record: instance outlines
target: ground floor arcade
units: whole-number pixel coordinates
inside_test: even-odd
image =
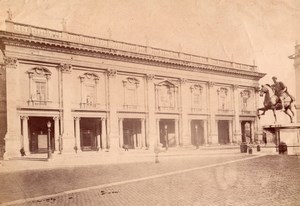
[[[45,113],[29,113],[20,115],[20,123],[19,140],[13,144],[6,144],[7,151],[24,149],[26,154],[45,153],[50,146],[52,152],[62,153],[96,151],[112,151],[124,148],[139,150],[140,149],[148,149],[158,144],[167,149],[174,147],[190,147],[197,148],[200,146],[238,144],[241,142],[250,142],[255,141],[257,130],[255,127],[255,117],[240,118],[238,130],[234,127],[235,122],[233,117],[215,117],[213,124],[209,115],[188,116],[185,123],[179,114],[159,114],[155,115],[154,121],[150,122],[148,114],[120,114],[114,119],[118,122],[113,125],[112,120],[106,112],[92,113],[73,113],[67,122],[66,118],[61,118],[60,112],[54,113]],[[117,132],[117,135],[112,136],[112,125]],[[69,124],[69,132],[64,129]]]

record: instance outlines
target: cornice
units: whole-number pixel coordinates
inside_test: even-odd
[[[182,70],[195,72],[199,72],[229,76],[247,79],[259,80],[261,78],[265,76],[265,73],[243,70],[220,66],[183,60],[179,59],[156,56],[140,53],[131,52],[108,48],[92,46],[83,44],[45,38],[33,36],[18,34],[4,31],[0,31],[0,38],[3,44],[8,45],[38,49],[49,51],[53,51],[86,56],[92,57],[109,59],[114,60],[156,66],[165,67]]]

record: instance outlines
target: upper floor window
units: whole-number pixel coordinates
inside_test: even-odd
[[[124,95],[123,102],[123,106],[127,108],[136,108],[138,104],[138,96],[137,91],[140,83],[138,79],[131,77],[129,77],[124,80],[123,81]]]
[[[175,85],[168,81],[165,81],[161,83],[156,85],[156,93],[157,99],[158,109],[174,109],[176,106],[176,93],[177,91]]]
[[[192,99],[191,104],[192,109],[202,109],[202,99],[203,87],[201,85],[197,84],[196,84],[192,86],[191,87],[191,95]]]
[[[97,93],[98,82],[99,78],[97,74],[87,72],[80,76],[79,76],[81,83],[81,107],[85,108],[86,107],[94,107],[98,104]]]
[[[29,102],[28,100],[29,105],[46,105],[46,102],[50,100],[49,91],[49,80],[51,76],[51,72],[47,69],[43,67],[36,67],[27,71],[29,78]]]
[[[241,109],[245,111],[251,110],[250,109],[250,104],[249,104],[251,92],[248,90],[244,90],[240,92],[241,96]]]
[[[228,100],[228,89],[223,87],[222,87],[217,90],[218,98],[218,109],[221,110],[227,110],[229,109]]]

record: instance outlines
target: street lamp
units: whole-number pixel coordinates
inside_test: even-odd
[[[47,144],[48,148],[48,157],[47,155],[48,159],[50,159],[52,158],[51,143],[50,134],[51,126],[51,122],[49,121],[47,122],[48,132]]]

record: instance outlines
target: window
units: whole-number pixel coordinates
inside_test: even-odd
[[[89,73],[87,72],[80,76],[79,76],[81,83],[81,100],[80,107],[83,108],[87,108],[96,107],[98,103],[97,94],[98,81],[99,79],[98,75],[97,75],[93,73]]]
[[[217,90],[218,96],[218,109],[221,110],[226,110],[230,109],[228,107],[228,89],[226,88],[222,87]]]
[[[157,85],[156,86],[156,92],[158,107],[159,111],[161,109],[175,109],[176,105],[176,90],[177,92],[175,85],[168,81],[165,81]]]
[[[126,109],[136,109],[138,105],[138,98],[137,91],[140,83],[138,79],[131,77],[129,77],[124,80],[123,81],[124,95],[123,108]]]
[[[192,86],[191,87],[191,93],[192,99],[191,104],[192,110],[201,110],[202,108],[202,95],[203,87],[201,85],[197,84],[196,84]]]
[[[251,93],[249,90],[244,90],[240,93],[241,95],[241,110],[244,111],[248,111],[250,110],[250,106],[249,102]]]
[[[51,76],[51,72],[47,69],[43,67],[36,67],[28,71],[27,71],[29,78],[29,98],[28,103],[30,106],[41,105],[46,105],[50,102],[49,89],[49,81]]]

